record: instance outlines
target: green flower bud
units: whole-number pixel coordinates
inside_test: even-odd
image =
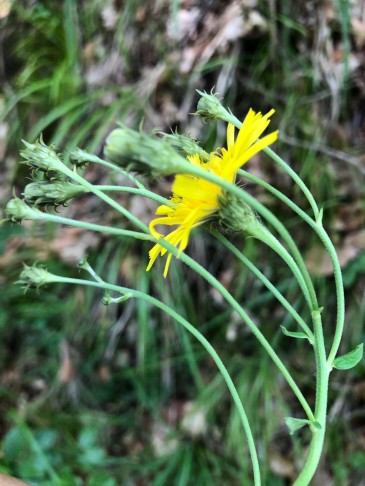
[[[197,106],[197,110],[195,114],[200,116],[204,119],[222,119],[227,121],[230,120],[230,114],[223,106],[213,92],[210,94],[197,90],[197,91],[201,96]]]
[[[252,208],[237,197],[227,192],[223,192],[222,196],[219,199],[219,205],[220,207],[218,215],[220,225],[225,229],[232,232],[244,232],[254,237],[261,239],[266,230],[254,212]]]
[[[25,141],[26,140],[22,140],[27,149],[20,151],[20,155],[26,160],[22,162],[27,164],[36,170],[40,170],[46,172],[52,171],[58,173],[63,173],[65,168],[64,164],[56,153],[54,149],[57,147],[53,146],[47,146],[43,141],[42,137],[33,144]]]
[[[168,175],[178,173],[184,173],[189,163],[168,144],[160,139],[148,135],[141,132],[124,127],[113,130],[107,138],[104,152],[107,158],[112,162],[128,170],[144,174],[148,174],[153,176],[162,175]]]
[[[40,204],[52,204],[56,206],[65,204],[73,198],[88,191],[80,185],[65,181],[48,182],[42,181],[37,181],[32,183],[31,183],[26,186],[23,194],[26,201],[35,205]]]
[[[184,133],[184,135],[180,134],[176,131],[175,133],[169,134],[161,133],[163,136],[163,140],[176,149],[180,153],[185,156],[190,156],[198,154],[201,160],[205,161],[209,160],[210,156],[208,152],[201,148],[198,142],[189,135]]]
[[[25,219],[26,220],[36,220],[41,218],[39,217],[44,215],[39,209],[33,208],[29,206],[22,200],[18,198],[14,198],[9,201],[6,206],[4,212],[6,217],[8,221],[16,222],[20,222]]]
[[[58,281],[58,277],[52,274],[45,269],[41,267],[37,266],[32,266],[24,265],[24,268],[20,275],[20,279],[17,283],[23,284],[28,287],[36,287],[38,288],[43,285],[50,283],[56,282]]]

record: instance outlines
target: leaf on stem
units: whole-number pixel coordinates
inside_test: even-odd
[[[290,331],[284,326],[280,326],[282,330],[283,333],[287,336],[298,339],[308,339],[310,343],[311,341],[307,335],[303,332],[300,332]]]
[[[306,426],[311,424],[310,420],[306,419],[301,419],[290,417],[285,417],[285,420],[284,418],[286,424],[289,429],[290,435],[292,435],[298,430]]]
[[[356,366],[361,360],[363,356],[363,344],[359,344],[355,349],[348,353],[335,359],[332,367],[341,370],[348,370]]]

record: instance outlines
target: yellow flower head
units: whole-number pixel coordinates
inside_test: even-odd
[[[185,174],[180,174],[175,177],[172,189],[171,206],[163,205],[157,208],[156,213],[159,217],[153,220],[149,226],[152,235],[158,239],[162,238],[179,249],[179,253],[185,250],[188,244],[190,233],[192,229],[204,223],[220,210],[219,198],[222,194],[222,188],[211,182],[196,176]],[[261,113],[256,113],[250,108],[235,141],[234,127],[231,123],[227,125],[227,149],[223,148],[211,153],[208,161],[203,161],[198,154],[186,157],[190,162],[204,170],[211,172],[231,183],[235,181],[236,174],[239,168],[261,150],[276,141],[278,137],[278,130],[258,140],[269,124],[274,111],[272,108],[264,117]],[[150,260],[146,271],[150,270],[158,256],[168,254],[163,277],[167,275],[172,256],[167,250],[157,243],[149,252]],[[178,226],[166,236],[156,231],[156,225]]]

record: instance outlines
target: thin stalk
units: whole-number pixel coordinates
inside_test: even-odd
[[[308,454],[303,468],[293,486],[308,486],[310,483],[317,469],[323,447],[326,428],[326,420],[328,396],[328,386],[330,370],[326,360],[326,355],[320,311],[315,309],[312,314],[314,324],[315,342],[314,348],[315,350],[317,374],[316,392],[315,420],[319,425],[319,427],[314,424],[311,426],[312,436]]]
[[[136,188],[124,186],[104,185],[95,185],[94,187],[101,191],[120,192],[128,193],[143,196],[162,204],[168,205],[168,206],[172,207],[175,205],[169,201],[165,198],[145,189],[140,188]]]
[[[337,312],[335,333],[332,346],[328,358],[328,363],[331,368],[338,351],[342,337],[344,325],[345,313],[345,305],[343,281],[341,269],[335,248],[325,229],[324,229],[320,220],[315,221],[285,195],[268,183],[240,169],[239,173],[263,187],[277,197],[286,204],[302,218],[315,232],[318,235],[329,254],[333,266],[335,282],[337,302]]]
[[[127,171],[116,165],[110,162],[104,160],[93,154],[91,154],[85,151],[80,149],[76,149],[71,155],[71,157],[77,160],[81,160],[83,162],[96,163],[111,169],[114,171],[119,173],[130,180],[140,189],[144,189],[144,185],[135,177]]]
[[[189,322],[175,311],[165,304],[157,299],[143,292],[132,289],[121,287],[103,282],[97,282],[86,280],[55,276],[54,281],[56,282],[90,286],[118,292],[124,294],[128,294],[131,296],[145,301],[160,309],[174,319],[195,337],[202,345],[213,359],[222,375],[226,383],[233,400],[237,408],[246,436],[253,466],[254,482],[255,486],[261,486],[259,462],[250,425],[241,400],[233,382],[225,366],[219,356],[206,338]]]
[[[267,352],[283,375],[301,404],[310,421],[313,419],[313,413],[309,405],[287,368],[261,332],[247,314],[233,297],[222,284],[205,269],[194,260],[183,253],[179,254],[179,250],[174,246],[163,239],[155,240],[156,241],[174,255],[177,256],[186,264],[211,284],[227,301],[238,313]],[[135,216],[101,191],[94,188],[94,186],[86,181],[75,172],[65,168],[69,177],[88,189],[108,204],[118,210],[134,223],[151,238],[149,228]],[[223,185],[229,190],[249,196],[234,185],[229,183],[223,179],[205,171],[201,170],[208,180],[213,177],[213,182],[221,186]],[[250,196],[256,204],[258,202]]]
[[[277,253],[285,262],[288,265],[296,279],[301,289],[306,300],[310,310],[318,306],[316,295],[311,295],[306,285],[304,278],[297,265],[295,261],[289,253],[285,248],[275,237],[272,233],[266,230],[262,235],[254,236],[257,238]]]
[[[57,223],[80,228],[93,231],[102,232],[115,235],[122,236],[130,237],[141,240],[148,241],[155,241],[153,237],[149,234],[122,229],[106,226],[85,222],[46,213],[42,213],[40,216],[32,218],[32,220],[44,221]]]
[[[288,301],[267,278],[264,274],[229,241],[222,234],[215,230],[210,230],[211,234],[226,248],[240,260],[265,286],[276,298],[291,315],[293,318],[303,330],[308,337],[311,344],[313,344],[314,336],[312,331],[295,309]]]
[[[252,196],[238,187],[213,173],[200,168],[191,164],[187,169],[187,173],[203,178],[221,187],[236,196],[254,209],[272,225],[285,240],[293,254],[299,268],[299,273],[301,273],[305,282],[305,286],[308,290],[311,300],[315,305],[311,308],[317,308],[315,291],[303,259],[294,241],[285,227],[271,212]],[[298,282],[302,289],[302,282]]]
[[[103,226],[99,224],[88,223],[85,221],[79,221],[74,219],[68,218],[63,218],[62,216],[58,216],[54,214],[42,213],[43,214],[32,218],[32,221],[47,221],[51,223],[65,224],[68,226],[72,226],[92,231],[97,231],[101,233],[107,233],[111,235],[125,236],[139,240],[150,241],[156,241],[151,234],[141,233],[137,231],[132,231],[123,229],[115,228],[111,226]]]
[[[75,171],[73,171],[64,165],[63,171],[68,177],[78,183],[89,191],[96,195],[131,221],[139,228],[144,231],[147,227],[135,216],[129,211],[105,194],[100,190],[95,188],[95,186],[87,181]]]

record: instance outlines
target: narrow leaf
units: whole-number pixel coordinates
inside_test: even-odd
[[[309,420],[305,419],[300,419],[291,417],[287,417],[284,419],[286,424],[289,429],[290,435],[292,435],[298,430],[302,428],[311,423]]]
[[[322,226],[323,216],[323,207],[321,207],[317,216],[316,222],[321,226]]]
[[[280,326],[282,330],[283,333],[287,336],[292,337],[298,339],[309,339],[307,335],[303,332],[299,332],[289,331],[286,327],[282,326]]]
[[[333,367],[340,370],[347,370],[352,368],[358,364],[361,360],[363,356],[363,344],[359,344],[361,345],[356,346],[356,348],[350,352],[340,357],[339,357],[334,360]]]

